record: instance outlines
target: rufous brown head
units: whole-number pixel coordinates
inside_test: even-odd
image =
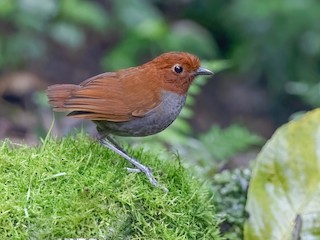
[[[141,68],[146,69],[153,69],[157,71],[157,73],[153,73],[158,77],[161,82],[163,89],[181,94],[186,94],[190,85],[196,76],[203,75],[213,75],[213,72],[207,69],[200,66],[200,61],[198,57],[189,53],[183,52],[168,52],[161,55],[149,62],[141,66]]]

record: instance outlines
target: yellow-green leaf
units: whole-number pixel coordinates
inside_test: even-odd
[[[256,165],[252,177],[249,189],[246,208],[249,214],[249,218],[245,225],[245,239],[249,240],[270,239],[274,240],[299,239],[320,239],[320,108],[306,114],[302,118],[292,121],[278,129],[272,138],[265,146],[257,158]]]

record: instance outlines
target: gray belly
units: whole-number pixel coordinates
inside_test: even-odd
[[[160,132],[165,129],[176,119],[185,103],[186,95],[180,95],[170,92],[164,92],[162,96],[162,101],[160,105],[146,114],[145,117],[135,118],[127,122],[118,123],[114,122],[102,121],[96,121],[97,129],[100,134],[106,134],[110,133],[115,135],[124,136],[146,136],[155,134]]]

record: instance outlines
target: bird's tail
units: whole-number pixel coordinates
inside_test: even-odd
[[[58,84],[50,86],[49,86],[47,90],[47,95],[49,100],[49,104],[52,106],[54,111],[68,111],[68,110],[65,105],[65,101],[71,97],[72,92],[79,88],[79,86],[78,85],[70,84]]]

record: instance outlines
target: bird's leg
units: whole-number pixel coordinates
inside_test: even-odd
[[[168,192],[167,188],[163,187],[165,186],[160,186],[156,179],[154,177],[151,170],[147,167],[143,165],[137,160],[129,156],[126,151],[117,144],[115,140],[110,137],[109,135],[105,135],[99,139],[100,143],[104,146],[112,150],[120,155],[128,161],[133,165],[134,165],[136,169],[126,168],[130,171],[135,172],[144,172],[153,186],[164,188],[162,189],[166,192]]]

